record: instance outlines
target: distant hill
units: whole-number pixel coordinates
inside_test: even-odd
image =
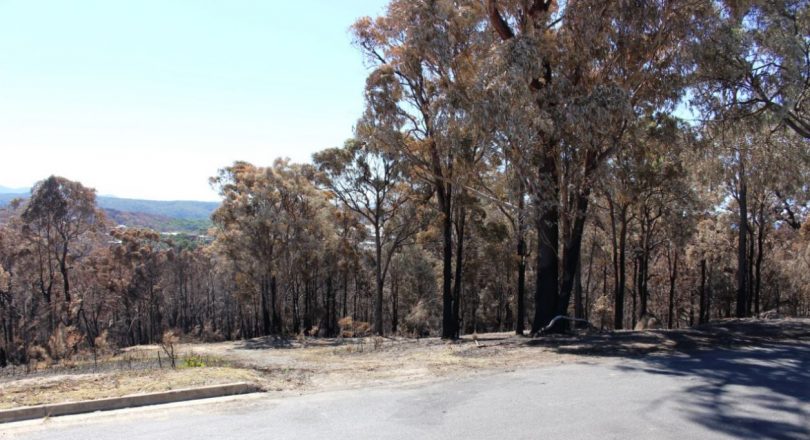
[[[6,193],[0,192],[0,207],[4,207],[8,205],[13,199],[20,198],[26,199],[31,195],[28,193]]]
[[[98,206],[104,210],[107,216],[113,223],[125,225],[131,227],[146,227],[163,232],[185,232],[194,233],[203,232],[211,226],[210,216],[219,205],[219,202],[177,201],[159,201],[119,198],[107,196],[98,196],[97,201]],[[27,199],[30,193],[4,193],[0,192],[0,208],[7,206],[12,199],[19,198]]]
[[[105,196],[98,196],[97,201],[99,207],[109,210],[115,210],[125,212],[142,213],[173,218],[191,220],[208,219],[213,211],[221,204],[217,202],[181,201],[158,201],[120,198]]]
[[[30,192],[30,188],[11,188],[3,186],[0,186],[0,194],[27,194]]]

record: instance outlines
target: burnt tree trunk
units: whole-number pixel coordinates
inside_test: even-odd
[[[763,261],[764,245],[766,227],[764,215],[764,203],[759,206],[759,229],[757,239],[757,248],[758,246],[755,270],[755,277],[754,302],[754,313],[758,316],[760,312],[761,272],[762,265]]]
[[[442,181],[437,181],[440,210],[443,216],[442,221],[443,250],[442,267],[443,278],[442,289],[443,308],[442,321],[442,338],[446,339],[450,339],[454,338],[457,332],[457,321],[455,317],[454,310],[452,290],[452,214],[450,193]]]
[[[453,311],[456,322],[456,331],[454,337],[459,338],[461,330],[460,309],[462,294],[463,256],[466,212],[463,206],[459,203],[457,216],[456,241],[456,257],[455,276],[453,290],[453,301],[454,309]]]
[[[754,292],[754,271],[755,249],[756,240],[755,239],[755,229],[749,225],[748,229],[749,235],[748,233],[749,247],[747,257],[748,264],[747,271],[747,278],[746,282],[747,286],[746,301],[746,313],[748,317],[752,315]]]
[[[700,263],[701,269],[700,292],[700,296],[699,315],[698,324],[705,324],[708,320],[708,313],[706,309],[707,305],[706,284],[706,259],[701,259]]]
[[[69,277],[67,261],[68,253],[68,245],[66,240],[61,250],[61,257],[58,262],[60,271],[63,281],[64,299],[65,299],[66,307],[69,310],[72,298],[71,298]]]
[[[708,324],[711,318],[711,307],[713,290],[712,285],[712,268],[710,265],[707,270],[707,276],[706,281],[707,279],[706,302],[706,314],[705,319]]]
[[[538,238],[535,298],[535,315],[532,326],[532,334],[536,334],[547,325],[554,316],[558,291],[558,276],[559,266],[556,246],[552,247],[552,243],[557,244],[559,234],[557,226],[558,213],[556,207],[547,211],[541,218],[537,225]]]
[[[327,337],[333,337],[337,335],[336,302],[336,296],[333,287],[333,277],[331,273],[327,277],[326,282],[325,315],[325,330],[324,335]]]
[[[523,184],[521,182],[520,187],[518,203],[517,230],[518,238],[517,243],[518,265],[518,281],[516,303],[516,312],[515,331],[517,335],[523,335],[525,328],[525,314],[526,266],[526,252],[527,254],[525,235],[525,201]]]
[[[308,334],[312,328],[311,301],[311,284],[309,279],[305,279],[304,286],[304,308],[303,327],[303,331]]]
[[[671,329],[673,328],[674,317],[674,313],[675,293],[677,273],[678,261],[678,255],[677,251],[674,251],[670,268],[670,277],[668,315],[668,328]]]
[[[632,304],[631,325],[631,329],[635,329],[637,314],[636,315],[637,308],[637,302],[639,286],[639,275],[639,263],[641,258],[638,254],[633,261],[633,286],[632,293],[633,291]]]
[[[737,286],[736,309],[736,317],[741,318],[747,316],[747,244],[746,242],[748,233],[747,194],[747,189],[745,175],[745,164],[742,153],[739,154],[738,197],[739,216],[738,233],[738,264],[736,276]]]
[[[392,305],[391,326],[391,330],[392,334],[396,334],[398,330],[398,303],[399,283],[398,276],[392,273],[391,280],[391,293]]]
[[[270,290],[271,298],[270,296],[272,319],[272,327],[274,334],[280,334],[282,331],[282,319],[278,311],[277,302],[278,302],[277,293],[277,282],[276,275],[272,274],[270,281]]]
[[[271,322],[270,313],[268,308],[267,299],[268,294],[269,284],[267,277],[263,276],[260,283],[260,305],[261,309],[262,329],[262,336],[271,334]]]
[[[626,277],[626,255],[627,223],[627,206],[624,204],[619,212],[619,231],[617,240],[616,223],[613,203],[610,201],[610,206],[612,233],[613,254],[614,266],[614,289],[615,293],[614,312],[614,329],[624,329],[624,312]]]
[[[574,316],[578,319],[586,319],[585,317],[583,299],[583,293],[581,260],[577,266],[574,278],[573,297],[574,295]],[[576,326],[581,329],[586,324],[578,322]]]
[[[574,219],[572,227],[564,244],[562,282],[560,288],[560,293],[555,310],[555,315],[568,316],[568,309],[578,271],[581,255],[581,245],[583,236],[590,193],[587,188],[576,196]],[[567,322],[560,320],[553,330],[557,332],[561,332],[565,330]]]
[[[596,251],[596,242],[592,238],[591,244],[591,248],[589,257],[586,282],[584,288],[584,316],[586,320],[590,320],[590,316],[591,302],[590,295],[593,267],[594,255]]]
[[[343,285],[342,312],[341,317],[345,317],[348,316],[348,269],[344,269],[343,274]]]
[[[637,277],[638,275],[637,284],[639,299],[639,318],[644,317],[648,313],[647,309],[648,301],[648,293],[646,288],[647,272],[649,258],[648,233],[649,232],[645,226],[645,224],[642,220],[641,224],[642,226],[640,251]]]
[[[549,187],[545,196],[538,194],[537,198],[541,214],[536,224],[538,241],[535,295],[535,314],[532,326],[532,334],[537,334],[555,317],[559,292],[559,260],[558,256],[559,236],[559,206],[560,192],[558,174],[556,170],[556,161],[552,154],[547,153],[539,169],[538,178],[549,183]],[[553,151],[553,147],[548,149]]]
[[[381,336],[384,335],[383,320],[383,292],[384,288],[383,284],[382,263],[382,247],[380,225],[375,223],[374,227],[375,231],[375,288],[374,321],[374,329],[375,333]]]

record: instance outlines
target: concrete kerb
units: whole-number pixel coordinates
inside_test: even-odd
[[[129,408],[219,397],[249,393],[259,391],[256,386],[248,383],[235,383],[231,384],[172,390],[170,391],[101,399],[97,400],[42,405],[10,409],[0,411],[0,423],[7,423],[41,418]]]

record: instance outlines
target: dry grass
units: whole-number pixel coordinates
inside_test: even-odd
[[[45,376],[19,380],[0,385],[0,409],[54,403],[79,401],[171,390],[191,387],[229,383],[241,381],[258,383],[258,374],[252,370],[221,367],[199,368],[155,370],[89,374]]]

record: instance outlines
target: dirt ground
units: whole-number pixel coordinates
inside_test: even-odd
[[[495,333],[467,336],[452,342],[434,338],[413,339],[403,338],[290,338],[269,337],[218,343],[178,343],[177,369],[171,368],[165,356],[159,360],[160,349],[156,346],[133,347],[99,361],[72,361],[33,372],[17,369],[0,369],[0,409],[48,403],[84,400],[198,386],[237,382],[251,382],[269,393],[292,394],[390,384],[427,382],[445,377],[510,371],[521,368],[572,362],[594,362],[608,358],[650,356],[727,346],[750,345],[776,340],[810,340],[810,320],[728,320],[693,329],[583,333],[532,338],[506,333]]]

